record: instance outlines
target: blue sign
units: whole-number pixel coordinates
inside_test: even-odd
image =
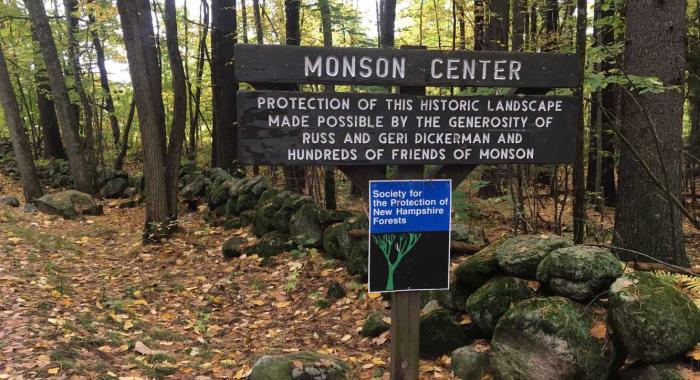
[[[451,180],[391,180],[389,181],[370,181],[369,192],[369,290],[384,292],[390,291],[446,289],[449,283],[449,262],[451,207]]]

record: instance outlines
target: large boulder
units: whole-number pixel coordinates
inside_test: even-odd
[[[239,257],[242,253],[243,248],[247,241],[244,237],[238,236],[234,236],[227,239],[222,245],[222,253],[224,257],[229,258]]]
[[[287,250],[291,249],[292,245],[290,244],[288,235],[285,234],[279,231],[271,231],[262,236],[255,245],[245,250],[246,254],[256,254],[261,257],[269,257],[278,255]]]
[[[360,216],[354,216],[340,223],[333,224],[324,230],[322,242],[324,251],[331,256],[345,260],[346,267],[351,274],[367,275],[368,236],[366,235],[359,237],[350,236],[350,231],[355,230],[366,230],[368,227],[368,221],[366,217]]]
[[[476,290],[488,281],[493,278],[504,273],[498,263],[496,256],[496,250],[499,245],[493,245],[485,248],[474,255],[467,258],[463,261],[455,268],[454,273],[455,279],[472,291]]]
[[[48,214],[59,215],[66,219],[73,219],[80,215],[102,215],[102,207],[97,204],[92,196],[75,190],[66,190],[56,193],[44,195],[40,198],[35,200],[34,202],[38,209],[43,212]]]
[[[100,195],[104,198],[110,199],[117,198],[121,197],[128,186],[128,180],[121,177],[117,177],[106,182],[106,183],[100,190]]]
[[[12,207],[18,207],[20,206],[20,202],[18,198],[16,197],[10,196],[0,197],[0,205],[2,205]]]
[[[199,173],[190,173],[192,174],[187,174],[179,180],[183,186],[179,193],[180,196],[186,201],[191,201],[200,197],[204,195],[208,181],[205,176]]]
[[[691,349],[700,339],[700,312],[697,307],[691,300],[672,285],[661,280],[649,273],[633,272],[618,278],[610,287],[608,311],[610,320],[624,347],[631,357],[648,362],[659,362],[681,355]]]
[[[535,298],[523,301],[510,308],[497,324],[491,344],[491,364],[499,379],[537,380],[558,379],[606,379],[612,361],[611,344],[607,338],[599,339],[592,336],[591,331],[595,322],[582,306],[562,297],[549,297],[547,298]]]
[[[317,205],[313,203],[304,203],[299,209],[295,211],[290,220],[289,227],[289,235],[294,239],[300,241],[306,241],[311,240],[315,244],[321,241],[323,233],[319,220],[319,209]]]
[[[293,353],[276,355],[265,355],[261,357],[255,362],[247,380],[315,380],[319,379],[328,380],[348,380],[353,379],[350,365],[337,358],[322,355],[310,352]]]
[[[378,312],[372,312],[367,318],[363,325],[361,330],[360,335],[364,337],[376,337],[389,330],[391,325],[385,321],[382,313]]]
[[[427,302],[431,300],[436,300],[443,307],[449,309],[466,312],[466,301],[473,292],[472,288],[452,278],[450,282],[449,289],[445,290],[435,290],[427,292],[423,292],[420,294],[424,295],[423,301]]]
[[[265,234],[274,230],[273,225],[273,218],[276,210],[273,204],[268,204],[263,206],[256,209],[254,217],[253,227],[252,231],[259,237]]]
[[[608,249],[586,246],[574,246],[555,250],[545,257],[539,265],[537,272],[537,278],[544,283],[552,293],[579,301],[589,300],[602,292],[606,291],[615,279],[622,275],[623,271],[620,262]]]
[[[473,344],[456,349],[451,356],[451,367],[455,376],[461,380],[481,380],[491,375],[491,369],[489,365],[489,361],[488,346],[474,342]]]
[[[507,273],[514,276],[530,279],[536,279],[538,265],[549,253],[557,249],[567,247],[572,245],[571,241],[555,235],[523,235],[512,238],[506,240],[495,249],[496,258],[500,267]]]
[[[469,315],[474,323],[484,332],[486,336],[491,336],[498,321],[512,305],[517,303],[523,300],[535,297],[535,293],[529,286],[528,282],[519,278],[509,277],[499,277],[488,282],[471,295],[466,302],[466,311]]]
[[[419,349],[421,357],[428,358],[433,358],[450,353],[457,348],[470,344],[471,342],[480,337],[480,333],[474,324],[459,325],[454,319],[452,313],[442,308],[437,308],[420,317]]]

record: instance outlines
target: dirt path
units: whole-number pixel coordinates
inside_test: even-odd
[[[28,214],[19,209],[0,206],[0,379],[60,378],[77,379],[158,378],[191,379],[223,378],[240,379],[246,376],[255,357],[265,352],[311,350],[339,356],[355,366],[363,378],[387,378],[388,344],[386,335],[373,339],[360,338],[358,332],[369,310],[384,310],[382,298],[368,297],[365,286],[350,276],[338,261],[326,259],[316,252],[286,253],[267,263],[254,256],[224,261],[220,253],[221,242],[233,234],[246,236],[246,230],[226,231],[204,225],[200,213],[185,214],[180,219],[183,231],[163,245],[143,247],[140,243],[143,208],[119,210],[114,203],[106,203],[104,216],[68,221],[41,214]],[[439,361],[421,363],[422,378],[449,378],[448,359],[444,357]],[[333,280],[341,282],[349,296],[322,308],[327,285]],[[0,177],[3,194],[20,194],[16,184],[4,177]]]

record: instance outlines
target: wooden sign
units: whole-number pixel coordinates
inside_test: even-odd
[[[451,197],[451,180],[382,180],[369,182],[369,231],[368,288],[370,292],[390,292],[414,290],[428,290],[449,289],[450,251]]]
[[[579,65],[577,57],[573,54],[510,52],[438,51],[410,49],[336,48],[236,44],[234,65],[237,81],[255,83],[303,83],[375,85],[455,86],[486,87],[567,88],[577,87],[580,82],[580,71],[576,69]]]
[[[429,164],[570,163],[574,160],[575,123],[577,102],[571,97],[541,96],[501,96],[423,97],[393,94],[343,93],[310,93],[271,91],[245,92],[238,92],[238,105],[239,161],[244,164],[323,164],[346,165]]]

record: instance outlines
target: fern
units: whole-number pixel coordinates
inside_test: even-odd
[[[654,271],[652,273],[655,277],[664,282],[674,286],[685,294],[700,308],[700,277],[683,274],[679,274],[662,271]]]

